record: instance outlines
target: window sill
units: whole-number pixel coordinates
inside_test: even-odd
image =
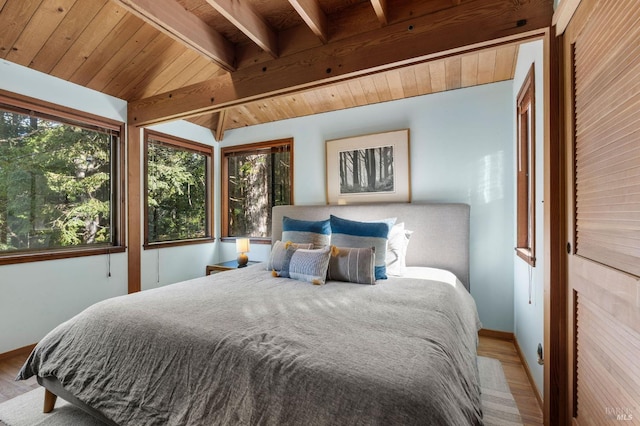
[[[253,244],[271,245],[271,239],[270,237],[266,238],[260,237],[247,237],[250,239],[250,243]],[[247,238],[245,237],[222,237],[220,238],[221,242],[227,242],[225,243],[234,242],[238,238]]]
[[[126,246],[103,246],[92,248],[80,248],[38,251],[0,254],[0,265],[4,265],[25,263],[73,258],[126,252]]]
[[[515,248],[516,254],[522,259],[526,262],[533,267],[535,267],[535,263],[536,259],[531,249],[527,248]]]
[[[203,244],[211,243],[215,242],[215,238],[211,237],[207,237],[203,238],[193,239],[173,241],[161,242],[145,243],[143,246],[145,250],[152,249],[166,248],[171,247],[188,245]]]

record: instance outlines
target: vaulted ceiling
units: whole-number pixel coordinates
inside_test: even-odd
[[[554,0],[119,0],[0,0],[0,57],[7,60],[128,101],[130,123],[141,125],[183,118],[212,129],[219,140],[227,129],[499,81],[513,78],[518,43],[550,25]]]

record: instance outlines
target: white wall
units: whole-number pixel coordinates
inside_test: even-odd
[[[405,128],[410,128],[411,172],[413,201],[462,202],[471,204],[471,291],[477,303],[481,319],[485,328],[513,332],[513,249],[514,227],[513,223],[514,188],[512,98],[512,85],[511,81],[435,94],[227,131],[221,146],[227,146],[290,137],[294,137],[294,199],[296,204],[325,204],[325,140]],[[252,246],[249,258],[264,261],[268,256],[268,246]],[[220,260],[230,260],[236,257],[233,245],[224,243],[220,250]]]
[[[53,328],[95,302],[127,293],[127,260],[126,253],[111,254],[111,277],[107,276],[108,256],[94,256],[69,259],[0,266],[0,354],[36,342]],[[5,61],[0,59],[0,88],[6,90],[120,121],[126,121],[126,102]]]
[[[523,82],[532,64],[535,63],[535,101],[536,139],[535,143],[536,167],[535,171],[536,179],[535,188],[536,198],[535,202],[536,228],[535,244],[536,250],[536,266],[532,268],[528,263],[514,254],[514,332],[538,389],[542,394],[543,386],[543,367],[537,363],[537,345],[544,342],[544,251],[544,208],[543,204],[544,184],[544,120],[543,59],[543,44],[541,40],[520,46],[513,86],[512,102],[513,108],[512,116],[515,121],[515,111],[516,99]],[[514,120],[513,143],[515,147],[517,139]],[[511,160],[514,168],[516,163],[515,153]],[[516,204],[514,204],[512,215],[516,216]],[[513,195],[515,200],[515,188]],[[513,246],[516,242],[514,237]]]
[[[0,353],[7,352],[39,341],[47,332],[95,302],[128,293],[127,253],[111,254],[111,276],[107,277],[109,260],[108,256],[93,256],[60,260],[0,266]],[[127,120],[127,103],[123,101],[0,59],[0,85],[1,89],[84,111],[123,122]],[[142,288],[146,289],[204,275],[206,265],[217,260],[214,243],[142,251]],[[210,130],[181,121],[154,127],[155,130],[211,145],[215,144]]]

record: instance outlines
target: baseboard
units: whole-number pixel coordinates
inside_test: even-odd
[[[32,344],[24,347],[0,354],[0,360],[4,360],[10,358],[21,355],[29,355],[33,349],[36,345],[37,344]]]
[[[515,347],[524,369],[530,383],[533,391],[539,404],[541,410],[544,412],[544,406],[542,397],[533,378],[532,374],[527,361],[522,351],[516,337],[513,341],[515,346]]]
[[[483,329],[478,330],[478,335],[482,337],[486,337],[493,338],[501,340],[510,341],[514,341],[515,339],[514,334],[510,332],[500,331],[488,329]]]

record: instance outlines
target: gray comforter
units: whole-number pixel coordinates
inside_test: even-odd
[[[120,425],[211,425],[215,424],[314,425],[389,425],[394,424],[459,425],[482,424],[476,356],[478,318],[473,300],[463,287],[433,281],[391,278],[372,286],[329,281],[324,287],[272,276],[260,264],[246,268],[99,302],[52,331],[38,345],[19,374],[19,378],[55,376],[67,390]]]

